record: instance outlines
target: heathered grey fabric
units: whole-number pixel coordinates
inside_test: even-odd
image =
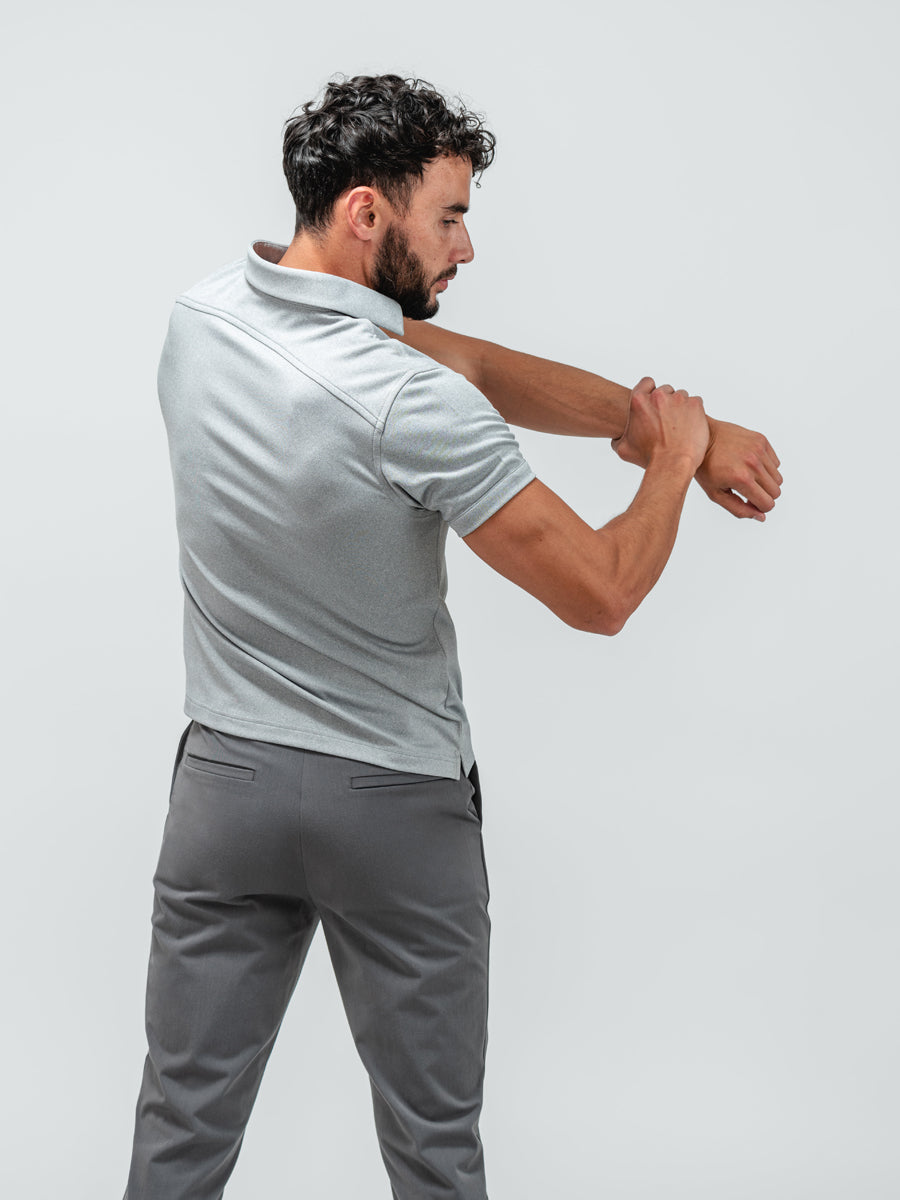
[[[276,266],[285,248],[258,241],[243,260],[227,266],[177,299],[159,366],[159,396],[169,438],[185,601],[186,715],[223,732],[453,779],[472,767],[473,752],[463,703],[454,629],[445,602],[447,583],[444,550],[448,525],[465,537],[535,478],[508,426],[483,395],[463,377],[386,335],[381,327],[402,333],[400,305],[372,290],[342,278]]]

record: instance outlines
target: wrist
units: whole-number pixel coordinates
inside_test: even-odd
[[[688,481],[692,478],[699,466],[696,454],[687,449],[668,447],[658,447],[651,451],[645,470],[649,472],[666,473],[675,476],[684,476]]]
[[[709,434],[707,446],[703,461],[704,463],[712,450],[718,435],[718,432],[721,422],[712,417],[707,414],[707,421],[709,430]]]

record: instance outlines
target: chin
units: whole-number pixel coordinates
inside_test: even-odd
[[[418,303],[412,306],[400,306],[405,318],[413,320],[427,320],[433,318],[439,310],[439,303],[436,298],[425,303]]]

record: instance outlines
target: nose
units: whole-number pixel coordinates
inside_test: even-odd
[[[454,261],[461,263],[468,263],[472,261],[474,257],[474,248],[472,244],[471,239],[464,223],[461,221],[459,225],[460,235],[459,243],[454,254]]]

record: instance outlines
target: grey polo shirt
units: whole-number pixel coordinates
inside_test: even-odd
[[[342,756],[392,768],[455,778],[474,761],[463,701],[454,629],[445,602],[447,583],[444,550],[448,525],[461,537],[474,530],[534,478],[507,424],[468,380],[383,333],[404,331],[400,305],[377,292],[343,278],[277,266],[285,247],[258,241],[245,259],[224,268],[177,299],[159,368],[159,394],[170,445],[185,604],[186,715],[223,732]]]

